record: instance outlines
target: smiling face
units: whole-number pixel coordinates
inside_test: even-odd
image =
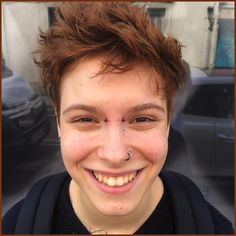
[[[122,73],[93,76],[100,70],[99,58],[91,58],[83,61],[73,70],[63,76],[61,85],[60,124],[58,128],[61,138],[61,147],[62,155],[66,168],[73,180],[71,195],[75,193],[80,204],[92,212],[96,211],[107,216],[127,215],[133,212],[143,205],[148,205],[150,196],[155,196],[158,192],[155,185],[159,173],[164,163],[167,154],[169,125],[167,121],[167,111],[166,102],[160,89],[159,96],[153,90],[153,76],[150,67],[138,63],[132,70]],[[161,79],[156,76],[158,81],[161,88]]]

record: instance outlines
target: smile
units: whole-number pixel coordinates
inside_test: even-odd
[[[134,180],[137,174],[137,171],[132,172],[132,173],[120,176],[115,177],[113,176],[107,176],[100,173],[96,171],[93,171],[93,174],[97,181],[103,184],[111,187],[122,186],[126,185]]]

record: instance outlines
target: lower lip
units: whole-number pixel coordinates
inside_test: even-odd
[[[129,192],[134,186],[138,180],[140,175],[142,171],[143,170],[139,170],[134,179],[130,182],[122,186],[109,186],[99,182],[97,180],[94,176],[92,172],[93,171],[88,171],[89,174],[96,187],[102,191],[102,192],[114,194],[123,194]]]

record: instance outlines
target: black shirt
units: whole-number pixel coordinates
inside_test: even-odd
[[[77,217],[72,207],[69,196],[69,187],[70,177],[68,177],[63,184],[60,191],[55,209],[54,217],[53,219],[51,233],[64,234],[88,234],[89,232]],[[165,181],[164,186],[165,191],[159,203],[154,211],[147,220],[134,234],[167,234],[176,233],[175,228],[175,223],[170,197],[168,192],[165,188]],[[210,203],[206,202],[211,214],[216,234],[233,234],[234,232],[231,222],[221,214],[218,210],[213,207]],[[16,224],[18,215],[24,200],[22,200],[14,205],[5,215],[3,219],[3,233],[8,234],[13,234],[15,229]]]
[[[61,190],[56,208],[54,220],[53,222],[52,233],[65,234],[89,234],[89,232],[81,222],[76,215],[73,209],[69,196],[69,187],[70,177],[65,182]],[[156,233],[165,234],[169,234],[174,233],[173,214],[170,214],[171,210],[171,203],[168,194],[165,190],[164,193],[159,203],[154,211],[147,220],[134,234],[141,234],[148,233],[152,234]]]

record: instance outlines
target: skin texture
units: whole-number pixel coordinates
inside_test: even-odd
[[[94,230],[98,233],[134,233],[149,216],[155,208],[163,193],[163,185],[158,175],[163,166],[167,154],[169,126],[167,119],[166,99],[161,89],[158,95],[153,90],[154,77],[158,80],[159,88],[163,87],[160,76],[153,73],[150,67],[140,63],[127,72],[98,75],[94,76],[100,70],[100,57],[95,58],[89,58],[79,63],[73,71],[69,71],[62,77],[61,92],[60,121],[58,127],[58,131],[61,138],[61,148],[63,160],[67,170],[72,178],[70,186],[70,195],[73,207],[77,215],[87,228]],[[133,181],[132,186],[127,189],[120,190],[119,187],[110,187],[108,191],[103,191],[96,183],[92,170],[111,176],[119,176],[139,170],[137,177]],[[127,161],[129,151],[131,158]]]

